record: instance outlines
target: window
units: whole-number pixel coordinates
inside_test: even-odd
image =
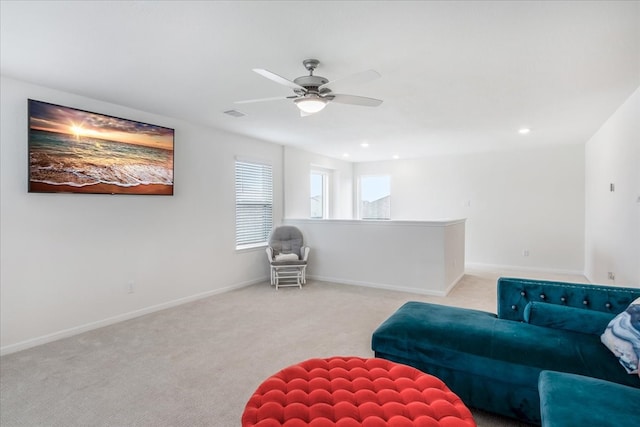
[[[317,171],[311,171],[310,176],[310,218],[325,218],[328,216],[327,189],[328,176],[325,172]]]
[[[385,175],[383,176],[361,176],[359,188],[359,213],[361,219],[390,219],[390,176]]]
[[[236,249],[240,249],[261,246],[266,243],[273,226],[273,190],[272,169],[271,165],[241,161],[236,161],[235,171],[236,199]]]

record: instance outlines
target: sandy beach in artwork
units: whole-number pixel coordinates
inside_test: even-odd
[[[79,187],[67,185],[55,185],[44,183],[30,181],[29,192],[57,192],[80,193],[107,194],[121,194],[172,195],[173,193],[173,186],[169,185],[155,184],[142,184],[134,186],[124,187],[110,184],[98,183],[100,184],[87,185]]]

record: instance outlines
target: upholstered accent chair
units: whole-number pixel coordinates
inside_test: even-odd
[[[297,227],[291,226],[278,226],[272,231],[268,241],[268,246],[266,250],[270,266],[271,276],[271,285],[276,287],[295,286],[301,288],[306,281],[306,269],[310,248],[304,245],[304,241],[302,233]]]

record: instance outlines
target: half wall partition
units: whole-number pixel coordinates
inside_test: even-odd
[[[465,219],[434,221],[393,221],[285,219],[284,224],[297,226],[304,234],[305,243],[312,247],[313,255],[310,259],[307,274],[309,278],[318,280],[396,290],[430,295],[445,296],[464,275],[465,249]]]

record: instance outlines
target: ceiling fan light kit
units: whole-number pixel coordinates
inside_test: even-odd
[[[310,94],[301,98],[295,99],[294,102],[299,109],[303,112],[309,114],[317,113],[326,107],[327,100],[315,94]]]
[[[300,76],[292,81],[264,69],[252,69],[258,74],[277,83],[293,89],[295,95],[287,97],[266,98],[240,101],[235,103],[249,103],[285,99],[293,99],[294,104],[298,107],[303,117],[316,113],[324,109],[329,102],[333,101],[338,103],[373,107],[381,104],[383,100],[352,95],[334,94],[328,86],[334,84],[324,77],[312,75],[320,62],[316,59],[306,59],[302,63],[309,72],[309,76]],[[373,80],[381,76],[372,69],[340,79],[341,84],[364,82]]]

